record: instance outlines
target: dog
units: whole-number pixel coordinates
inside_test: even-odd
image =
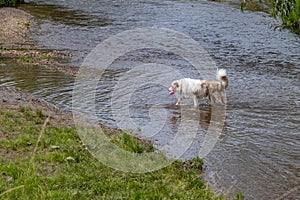
[[[225,69],[220,69],[218,70],[217,71],[217,80],[219,81],[209,80],[202,80],[187,78],[182,79],[173,81],[170,88],[169,89],[169,94],[172,95],[176,93],[179,93],[178,101],[177,101],[176,105],[179,105],[182,99],[192,97],[194,102],[194,106],[197,107],[198,105],[198,101],[199,99],[207,97],[213,106],[215,104],[220,104],[224,105],[225,103],[225,90],[227,89],[228,85],[228,81],[227,74]]]

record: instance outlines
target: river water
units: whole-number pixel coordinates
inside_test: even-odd
[[[249,12],[241,13],[239,9],[229,4],[204,1],[161,1],[156,0],[142,1],[105,0],[75,1],[52,0],[51,5],[46,1],[41,0],[36,4],[30,4],[20,7],[40,20],[34,37],[41,48],[57,50],[74,53],[71,63],[78,66],[96,45],[113,35],[136,28],[153,27],[168,28],[185,34],[197,41],[215,61],[216,65],[227,69],[230,82],[227,97],[226,119],[221,138],[205,159],[204,179],[208,182],[211,189],[217,193],[231,198],[234,193],[242,192],[246,199],[299,199],[300,193],[300,126],[300,65],[300,37],[286,30],[274,32],[270,27],[275,21],[264,12]],[[63,109],[71,110],[71,99],[74,77],[28,65],[22,69],[14,62],[3,60],[7,67],[0,67],[0,81],[2,85],[14,86],[46,100]],[[187,77],[197,78],[198,76],[186,61],[171,53],[151,49],[131,52],[121,57],[109,67],[100,81],[97,93],[97,115],[99,121],[113,127],[117,125],[111,109],[112,89],[123,74],[136,65],[148,63],[158,63],[172,66]],[[173,139],[181,120],[180,108],[174,105],[176,101],[175,96],[169,96],[166,88],[150,84],[143,87],[138,87],[130,99],[130,115],[139,128],[148,124],[150,119],[149,114],[153,105],[166,111],[167,119],[160,133],[150,138],[158,149]],[[201,143],[201,139],[211,122],[211,108],[204,105],[199,107],[201,130],[192,146],[180,159],[186,159],[198,155],[199,148],[197,144]],[[153,120],[152,126],[160,126],[160,122]],[[161,79],[165,73],[161,73]]]

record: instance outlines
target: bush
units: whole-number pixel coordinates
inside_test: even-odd
[[[285,28],[289,28],[295,31],[299,34],[300,32],[300,0],[274,0],[274,5],[273,9],[272,16],[276,18],[279,15],[282,20],[282,27]]]
[[[11,6],[16,6],[16,4],[19,4],[24,3],[24,0],[0,0],[0,7]]]

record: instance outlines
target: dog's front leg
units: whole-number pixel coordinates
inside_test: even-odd
[[[198,99],[196,95],[194,95],[193,98],[194,103],[194,107],[198,107],[199,101],[198,103]]]
[[[181,97],[179,97],[177,102],[176,105],[179,105],[181,101]]]

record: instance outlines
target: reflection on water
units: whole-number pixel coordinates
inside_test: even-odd
[[[84,57],[102,40],[122,31],[140,27],[156,26],[177,30],[189,35],[208,51],[218,65],[227,69],[229,77],[228,100],[224,130],[212,152],[205,159],[205,178],[216,192],[229,193],[243,192],[247,199],[297,199],[299,195],[300,176],[299,166],[300,140],[299,136],[300,112],[299,108],[300,84],[300,55],[300,38],[286,30],[275,32],[268,27],[275,22],[265,14],[248,12],[242,13],[237,9],[222,3],[194,1],[162,1],[154,0],[141,2],[137,1],[86,1],[79,3],[75,0],[65,1],[53,1],[54,7],[40,7],[47,10],[48,16],[42,15],[37,7],[28,6],[22,7],[34,15],[47,19],[41,24],[40,29],[35,37],[43,47],[71,51],[77,59],[73,62],[79,66]],[[186,77],[199,78],[189,63],[173,54],[151,50],[142,50],[129,53],[108,68],[98,85],[97,94],[97,116],[100,121],[111,126],[116,126],[111,109],[112,91],[123,73],[139,65],[147,63],[159,63],[174,67],[174,70],[179,71]],[[181,107],[174,106],[176,99],[168,94],[167,88],[150,84],[141,86],[133,93],[130,102],[130,117],[136,125],[135,130],[148,124],[153,110],[164,110],[166,116],[162,130],[150,138],[159,149],[173,140],[182,121]],[[0,67],[1,84],[13,85],[49,101],[63,108],[69,108],[73,78],[58,73],[31,67],[18,68],[14,63],[5,67]],[[192,145],[182,157],[184,159],[197,155],[212,121],[211,108],[203,106],[199,110],[200,119],[199,127]],[[66,8],[68,22],[58,13]],[[153,126],[162,124],[154,119]],[[188,100],[185,105],[191,105]]]
[[[47,4],[38,4],[33,3],[29,4],[24,4],[20,5],[20,8],[25,10],[27,11],[36,18],[40,20],[50,21],[54,22],[58,24],[61,24],[73,26],[87,26],[91,27],[96,26],[100,27],[102,26],[106,26],[112,23],[112,20],[102,17],[98,15],[88,15],[84,12],[80,10],[69,9],[66,7],[61,6],[57,5]]]
[[[74,77],[70,76],[66,76],[65,74],[36,66],[28,64],[21,64],[15,61],[8,59],[2,60],[0,61],[4,65],[0,67],[0,85],[15,87],[25,92],[30,93],[37,97],[41,98],[51,103],[60,108],[67,109],[71,109],[71,97]]]

